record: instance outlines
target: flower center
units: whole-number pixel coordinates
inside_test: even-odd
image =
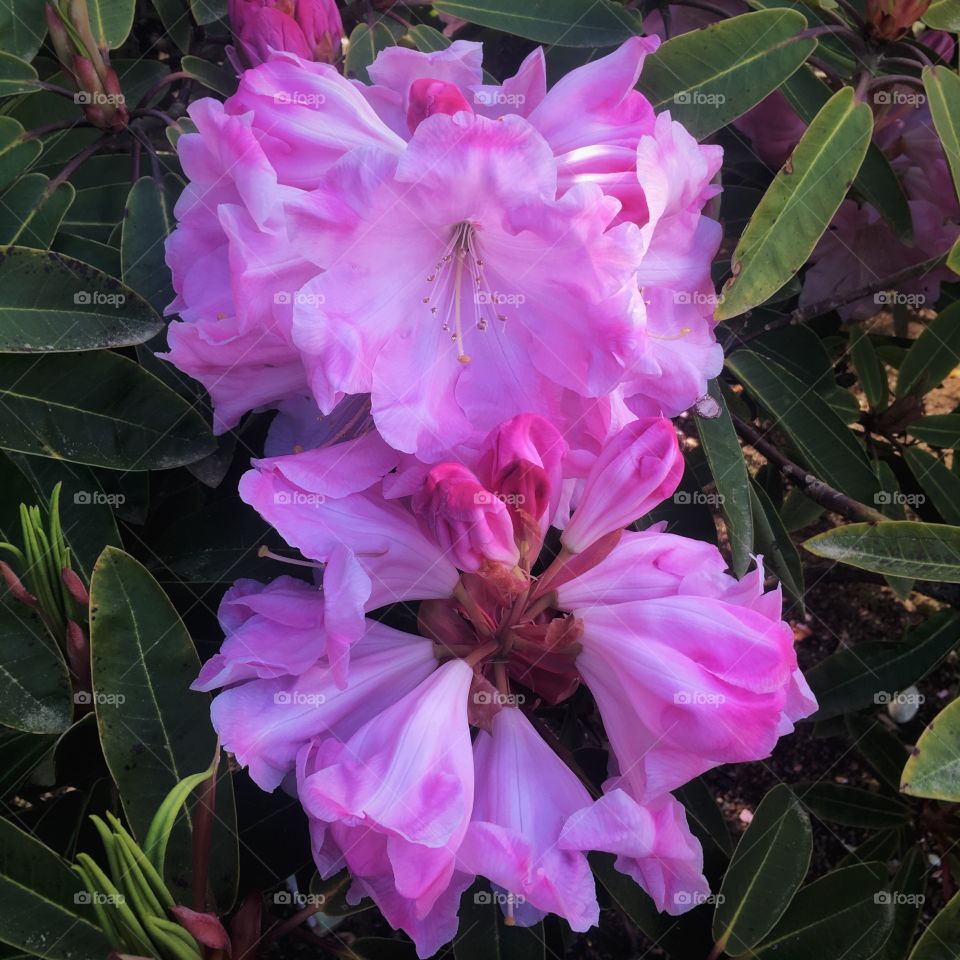
[[[493,321],[507,322],[507,316],[498,309],[505,299],[491,292],[486,282],[483,260],[480,256],[476,227],[467,220],[453,226],[452,236],[443,254],[426,281],[437,286],[422,300],[428,305],[432,316],[440,319],[443,331],[449,333],[457,349],[459,363],[468,364],[471,358],[464,349],[464,331],[471,323],[476,330],[485,331]]]

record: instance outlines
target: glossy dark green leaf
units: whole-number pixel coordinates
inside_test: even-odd
[[[98,48],[115,49],[121,46],[129,34],[132,26],[136,4],[136,0],[86,0],[90,24]]]
[[[0,941],[47,960],[102,960],[110,951],[110,945],[97,927],[82,884],[66,863],[50,849],[5,819],[0,819],[0,902],[4,903],[0,915]]]
[[[928,67],[923,68],[923,83],[931,116],[942,144],[952,174],[955,190],[960,197],[960,77],[948,66]]]
[[[911,240],[913,233],[912,219],[905,192],[889,161],[877,145],[871,142],[854,184],[855,190],[879,211],[895,233],[906,241]],[[795,72],[781,87],[781,91],[805,123],[810,123],[832,94],[830,87],[814,74],[810,68],[806,67]]]
[[[22,125],[11,117],[0,117],[0,189],[4,188],[34,162],[41,152],[42,147],[38,140],[23,140],[24,129]]]
[[[907,758],[907,749],[900,739],[875,717],[868,714],[853,714],[846,717],[846,724],[855,747],[877,773],[883,783],[895,791],[899,791],[902,770]]]
[[[4,97],[32,91],[36,89],[37,73],[33,66],[28,62],[0,49],[0,97]]]
[[[452,41],[434,28],[424,24],[417,24],[411,28],[408,34],[418,50],[425,53],[436,52],[445,49],[451,45]]]
[[[38,618],[21,605],[9,600],[0,604],[0,725],[33,734],[57,734],[66,730],[72,719],[73,705],[67,668],[62,654]]]
[[[871,829],[886,829],[905,825],[910,820],[910,808],[894,797],[843,784],[827,781],[822,781],[811,784],[798,784],[795,789],[801,801],[810,812],[822,820],[832,823]]]
[[[134,291],[89,265],[57,253],[21,247],[0,249],[0,353],[19,353],[69,352],[123,346],[144,342],[162,328],[161,317]]]
[[[916,391],[925,393],[939,386],[948,375],[960,362],[960,301],[945,308],[926,328],[909,349],[900,366],[895,391],[898,397]]]
[[[822,877],[800,890],[787,911],[769,936],[751,955],[761,960],[810,960],[817,957],[841,957],[845,960],[867,960],[882,946],[893,925],[893,904],[886,888],[886,867],[878,863],[864,863],[837,870]]]
[[[823,515],[825,508],[808,497],[797,488],[792,488],[785,499],[780,511],[780,517],[787,532],[793,533],[814,523]]]
[[[9,53],[31,62],[43,44],[47,31],[43,9],[43,5],[30,0],[0,0],[0,48]]]
[[[720,500],[720,509],[725,521],[730,542],[734,572],[741,577],[749,567],[754,547],[752,506],[750,497],[749,476],[740,444],[718,383],[714,380],[708,386],[709,395],[718,406],[718,416],[711,418],[698,416],[696,422],[701,441]]]
[[[960,801],[960,700],[954,700],[931,721],[917,742],[903,770],[901,789],[910,795],[954,802]]]
[[[752,480],[750,488],[756,551],[763,555],[765,563],[781,580],[788,594],[802,605],[804,590],[803,570],[798,551],[782,522],[774,504],[762,486]]]
[[[923,22],[933,29],[954,32],[960,32],[960,0],[934,0],[923,16]]]
[[[208,24],[226,17],[228,5],[226,0],[190,0],[190,6],[194,16],[198,23],[203,24]]]
[[[57,740],[55,735],[42,735],[25,733],[13,730],[2,730],[0,734],[0,799],[5,798],[28,778],[49,752]]]
[[[805,549],[817,556],[886,575],[908,577],[921,580],[960,582],[960,527],[908,521],[891,521],[879,524],[858,523],[841,526],[812,537],[803,544]]]
[[[119,277],[121,273],[121,264],[120,251],[114,247],[89,238],[72,234],[61,228],[51,245],[51,250],[84,262],[113,277]]]
[[[735,374],[748,391],[772,416],[778,427],[788,435],[806,465],[814,475],[859,501],[870,504],[879,489],[878,482],[861,447],[850,430],[820,396],[778,364],[770,361],[749,350],[737,350],[727,361],[728,368]]]
[[[719,129],[752,108],[799,68],[816,47],[816,40],[791,41],[807,25],[802,14],[788,10],[769,10],[745,14],[672,38],[646,60],[638,87],[650,100],[657,112],[667,110],[699,139]]]
[[[927,863],[925,854],[919,846],[912,846],[903,859],[892,882],[890,891],[894,910],[894,922],[889,938],[872,960],[907,960],[922,908],[925,902],[926,876]]]
[[[132,362],[110,351],[36,356],[0,354],[0,448],[122,470],[164,469],[201,459],[215,448],[212,434],[201,416],[159,381]]]
[[[882,409],[887,405],[888,389],[886,370],[877,355],[870,337],[858,326],[851,328],[850,339],[850,357],[864,393],[872,410]]]
[[[740,840],[722,884],[713,921],[713,936],[727,954],[736,955],[751,950],[774,926],[787,908],[806,875],[813,849],[812,834],[809,819],[794,793],[784,784],[771,789],[760,803],[750,824]]]
[[[365,23],[359,24],[350,35],[345,62],[345,71],[348,77],[355,78],[365,83],[370,83],[367,69],[381,51],[397,44],[393,34],[382,20],[376,20],[370,27]]]
[[[960,478],[955,474],[940,460],[918,447],[906,447],[903,451],[903,457],[918,483],[928,496],[944,521],[951,524],[960,524]]]
[[[914,438],[935,447],[946,448],[955,448],[960,446],[960,414],[936,414],[922,417],[909,425],[906,431]]]
[[[169,176],[159,183],[151,177],[143,177],[134,184],[128,195],[124,217],[121,243],[122,275],[124,282],[137,291],[158,311],[162,311],[172,301],[174,296],[169,268],[165,259],[165,242],[175,225],[173,210],[179,184],[175,177]]]
[[[909,960],[957,960],[957,945],[960,941],[960,893],[956,893],[933,919],[923,932],[909,956]]]
[[[142,841],[156,812],[171,789],[182,780],[209,767],[215,751],[216,736],[209,722],[209,698],[188,690],[201,666],[190,637],[167,596],[145,568],[124,552],[108,547],[97,562],[90,588],[91,654],[94,700],[104,754],[134,834]],[[232,901],[237,880],[237,845],[230,773],[223,763],[217,786],[217,804],[211,856],[211,881],[224,907]],[[179,891],[189,889],[191,813],[187,809],[167,848],[165,874],[177,899]]]
[[[936,667],[960,640],[960,616],[948,610],[936,615],[898,642],[871,640],[843,649],[819,662],[807,672],[807,679],[819,703],[816,720],[821,721],[872,705],[887,704],[895,692],[907,689]]]
[[[184,56],[181,62],[181,68],[188,73],[206,87],[224,97],[228,97],[235,93],[238,85],[238,79],[235,73],[199,57],[191,56]]]
[[[181,52],[185,53],[189,51],[193,28],[188,0],[152,0],[153,6],[160,18],[166,32],[175,43]]]
[[[872,114],[867,104],[855,100],[853,88],[844,87],[831,97],[811,123],[788,161],[776,176],[740,238],[732,258],[732,278],[726,285],[714,315],[721,320],[732,318],[762,303],[784,285],[806,261],[832,219],[862,164],[873,129]]]
[[[49,178],[39,173],[30,173],[16,181],[0,194],[0,246],[15,244],[23,246],[44,249],[49,247],[75,198],[75,188],[69,183],[63,183],[51,192]]]
[[[467,21],[546,44],[577,47],[612,46],[642,32],[642,22],[638,14],[629,11],[608,0],[597,0],[586,5],[579,0],[526,0],[521,5],[512,0],[436,0],[434,6],[437,11],[461,18]]]

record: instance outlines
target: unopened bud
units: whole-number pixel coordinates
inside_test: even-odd
[[[76,680],[78,688],[82,690],[90,690],[91,684],[90,651],[89,642],[86,634],[80,626],[73,620],[68,620],[67,623],[65,648],[69,667]]]
[[[867,0],[866,14],[872,36],[877,40],[890,41],[898,40],[906,34],[916,21],[924,15],[930,5],[930,0]]]
[[[83,582],[76,572],[69,568],[64,568],[61,574],[62,580],[68,591],[75,601],[83,607],[86,607],[89,603],[89,594]]]
[[[15,599],[32,607],[39,607],[39,600],[25,588],[19,578],[7,563],[0,561],[0,571],[10,593]]]

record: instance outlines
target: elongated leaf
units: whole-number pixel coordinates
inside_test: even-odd
[[[885,368],[877,355],[869,336],[858,326],[852,328],[850,356],[862,388],[872,410],[883,409],[887,405],[888,387]]]
[[[699,139],[719,129],[752,108],[797,70],[816,47],[816,40],[791,40],[807,25],[802,14],[788,10],[769,10],[745,14],[672,38],[646,60],[638,87],[650,100],[656,111],[667,110]]]
[[[889,161],[877,145],[871,142],[854,184],[858,193],[878,210],[896,234],[907,242],[913,237],[912,219],[905,192]],[[811,69],[806,67],[795,72],[781,87],[781,91],[805,123],[810,123],[832,94],[830,87],[816,76]]]
[[[11,602],[0,604],[0,724],[28,733],[41,734],[58,734],[67,729],[72,719],[73,706],[67,668],[60,650],[49,636],[38,618],[29,614],[18,604],[15,608]]]
[[[732,276],[714,313],[719,321],[734,317],[763,302],[779,290],[802,266],[832,219],[863,162],[873,129],[872,113],[866,104],[855,100],[853,88],[843,87],[829,100],[813,120],[787,163],[779,172],[758,206],[737,245],[732,258]]]
[[[893,924],[893,903],[886,890],[886,867],[879,863],[865,863],[837,870],[806,886],[799,892],[780,922],[761,946],[754,951],[753,956],[765,960],[810,960],[817,957],[842,957],[846,960],[868,960],[884,942]]]
[[[782,522],[774,504],[762,486],[755,481],[751,481],[750,491],[756,550],[763,555],[765,561],[781,580],[787,592],[802,606],[804,589],[804,578],[799,553]]]
[[[468,21],[538,42],[562,46],[581,47],[610,46],[621,43],[630,37],[643,32],[640,17],[607,0],[600,0],[587,4],[577,0],[525,0],[521,5],[512,0],[437,0],[434,5],[436,10]]]
[[[15,730],[0,731],[0,799],[5,798],[22,784],[37,767],[55,744],[57,739],[55,735],[43,735],[23,733]]]
[[[75,188],[69,183],[63,183],[51,192],[49,178],[39,173],[30,173],[8,187],[0,197],[0,246],[18,244],[22,246],[45,249],[49,247],[75,197]]]
[[[175,825],[191,793],[211,776],[212,772],[208,770],[186,777],[171,788],[152,819],[143,842],[142,849],[158,872],[162,875],[164,869],[166,850]]]
[[[872,504],[879,489],[879,483],[862,449],[849,429],[825,401],[782,367],[748,350],[737,350],[727,361],[728,366],[750,392],[773,417],[780,428],[784,430],[813,474],[861,502]]]
[[[345,71],[348,76],[366,83],[370,82],[367,69],[381,51],[396,44],[393,34],[382,20],[376,20],[370,27],[365,23],[359,24],[350,35],[345,62]]]
[[[214,449],[213,437],[200,415],[160,382],[132,362],[107,350],[90,353],[35,356],[0,355],[0,448],[116,469],[137,471],[170,468],[202,458]]]
[[[133,22],[136,0],[86,0],[91,28],[98,47],[110,49],[116,49],[123,44],[130,32]]]
[[[960,893],[957,893],[942,909],[924,931],[910,955],[908,960],[955,960],[957,953],[956,947],[960,940]]]
[[[960,197],[960,77],[947,66],[923,68],[923,82],[932,118],[943,147],[951,171],[956,192]]]
[[[904,459],[923,490],[927,493],[943,520],[951,524],[960,524],[960,478],[942,463],[939,459],[916,447],[906,447],[903,452]]]
[[[227,0],[190,0],[190,6],[194,16],[199,24],[207,24],[226,17],[227,15]]]
[[[931,322],[910,348],[899,367],[896,391],[897,396],[903,396],[914,391],[925,393],[939,386],[947,376],[960,362],[960,302],[952,304],[944,310]]]
[[[922,417],[908,426],[906,431],[914,438],[936,447],[945,448],[955,448],[960,446],[960,414],[940,414]]]
[[[960,582],[960,527],[907,521],[892,521],[875,525],[864,523],[849,524],[817,535],[804,542],[803,547],[815,555],[874,572],[923,580]]]
[[[10,117],[0,117],[0,189],[4,188],[36,160],[42,149],[39,140],[23,140],[24,128],[19,122]]]
[[[902,642],[870,641],[859,643],[853,648],[843,649],[817,664],[806,673],[819,705],[815,719],[821,721],[868,706],[889,703],[893,693],[907,688],[921,679],[939,664],[960,640],[960,616],[950,611],[943,611],[909,633]]]
[[[235,93],[238,85],[238,78],[234,73],[200,57],[190,56],[184,56],[181,62],[181,68],[209,89],[222,95],[228,97]]]
[[[128,196],[124,215],[121,245],[122,275],[124,282],[137,291],[158,311],[162,310],[174,299],[170,271],[165,260],[165,240],[174,228],[173,206],[177,191],[177,179],[169,175],[160,184],[151,177],[143,177],[134,184]]]
[[[147,340],[162,327],[161,318],[140,296],[114,279],[80,261],[48,251],[14,247],[0,252],[0,352],[13,353],[65,352],[130,345]]]
[[[36,89],[35,84],[38,78],[36,70],[30,63],[6,52],[0,51],[0,97],[9,96],[32,91]]]
[[[780,784],[768,793],[758,807],[750,826],[740,839],[722,885],[713,921],[713,936],[728,954],[735,955],[748,951],[761,941],[780,919],[803,880],[809,866],[813,845],[809,820],[798,799],[788,787]]]
[[[102,960],[110,951],[110,945],[93,922],[93,914],[88,905],[89,898],[78,878],[53,851],[6,820],[0,818],[0,902],[4,903],[0,915],[0,941],[23,950],[28,954],[53,960]]]
[[[94,698],[104,754],[134,834],[143,841],[156,812],[177,783],[209,766],[215,747],[215,735],[209,723],[207,697],[188,690],[199,669],[199,661],[188,633],[159,585],[138,562],[120,550],[108,547],[98,561],[91,583],[91,651]],[[226,907],[234,897],[237,857],[232,790],[229,771],[224,770],[217,783],[217,807],[211,857],[213,887]],[[186,810],[167,847],[165,876],[176,899],[183,900],[178,892],[189,888],[191,814]]]
[[[828,822],[864,828],[881,829],[903,826],[910,821],[910,807],[893,797],[846,785],[823,780],[815,784],[797,785],[795,789],[805,807],[816,816]]]
[[[445,49],[451,45],[452,41],[435,28],[422,24],[418,24],[411,28],[408,34],[418,50],[425,53],[436,52]]]
[[[895,791],[899,791],[902,770],[907,756],[907,748],[896,735],[888,730],[881,722],[869,715],[853,714],[846,717],[846,725],[856,748],[877,773],[884,783]]]
[[[47,32],[44,14],[43,5],[30,0],[0,0],[0,46],[6,52],[31,62],[42,45]]]
[[[708,386],[709,394],[718,405],[719,415],[712,419],[697,417],[697,427],[718,493],[722,497],[720,508],[726,523],[733,557],[733,569],[737,576],[742,576],[750,565],[753,548],[753,520],[749,484],[749,476],[743,454],[728,410],[718,383],[713,380]]]
[[[960,700],[956,700],[938,714],[922,734],[903,769],[901,789],[910,795],[954,802],[960,801]]]
[[[872,960],[904,960],[908,956],[922,907],[925,901],[926,877],[926,858],[919,846],[913,846],[903,859],[891,886],[891,897],[894,907],[894,922],[889,938]]]

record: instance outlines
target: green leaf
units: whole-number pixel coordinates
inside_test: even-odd
[[[455,960],[533,960],[545,960],[546,952],[542,922],[532,927],[507,926],[503,919],[503,906],[508,907],[507,899],[512,895],[501,891],[491,892],[487,882],[481,878],[462,897],[459,914],[462,929],[471,931],[470,936],[461,936],[454,941],[453,952]]]
[[[802,545],[814,555],[863,569],[888,575],[935,581],[960,582],[960,527],[907,521],[890,521],[881,524],[858,523],[838,527],[812,537]]]
[[[923,70],[923,82],[931,115],[951,171],[956,193],[960,197],[960,77],[950,67],[944,66],[935,67],[925,66]]]
[[[164,871],[166,852],[172,832],[179,817],[192,792],[212,776],[212,768],[189,776],[173,786],[155,813],[147,830],[142,846],[144,852],[157,871],[162,876]]]
[[[817,957],[851,960],[868,960],[884,942],[893,924],[892,898],[886,895],[886,867],[879,863],[864,863],[834,871],[802,888],[769,937],[752,955],[759,960],[810,960]]]
[[[190,6],[194,16],[198,23],[202,25],[223,19],[227,16],[227,0],[190,0]]]
[[[445,49],[451,45],[452,41],[434,28],[424,24],[417,24],[409,30],[408,35],[418,50],[424,53],[438,52]]]
[[[779,290],[805,263],[836,212],[861,166],[872,134],[873,120],[869,106],[856,100],[852,88],[844,87],[831,97],[808,127],[789,160],[779,172],[765,194],[740,239],[732,257],[732,277],[726,284],[715,314],[718,320],[730,319],[762,303]]]
[[[765,561],[781,580],[788,593],[799,603],[803,604],[804,582],[803,571],[799,554],[767,492],[755,481],[751,481],[750,490],[756,551],[763,555]]]
[[[906,427],[908,433],[916,439],[936,447],[953,449],[960,446],[960,414],[941,414],[922,417]]]
[[[597,0],[586,5],[580,0],[525,0],[522,5],[513,0],[436,0],[434,7],[437,11],[477,24],[545,44],[573,47],[613,46],[643,32],[641,17],[608,0]]]
[[[748,390],[773,417],[777,426],[787,434],[806,465],[814,475],[859,501],[870,504],[879,490],[879,483],[854,435],[833,410],[820,396],[779,365],[748,350],[740,349],[727,359],[727,365]]]
[[[137,291],[158,311],[162,311],[173,299],[174,295],[169,268],[166,263],[164,245],[175,224],[173,209],[179,185],[177,179],[169,175],[160,184],[151,177],[143,177],[134,184],[127,198],[122,230],[121,249],[122,275],[124,282]]]
[[[894,923],[889,938],[872,960],[904,960],[908,956],[922,907],[925,901],[926,877],[926,857],[920,846],[914,846],[905,855],[891,885],[891,898],[894,904]]]
[[[10,117],[0,117],[0,189],[5,188],[28,167],[34,162],[41,152],[42,147],[38,140],[23,140],[24,128],[19,122]]]
[[[753,550],[753,522],[748,473],[742,450],[718,382],[714,379],[708,386],[709,395],[718,404],[719,414],[713,418],[698,416],[696,422],[701,442],[719,495],[721,512],[725,521],[730,541],[734,572],[738,577],[743,575],[749,567]]]
[[[895,798],[855,787],[828,781],[823,781],[811,784],[799,784],[795,788],[802,802],[809,811],[822,820],[843,825],[873,829],[882,829],[902,826],[909,822],[911,812],[909,807]]]
[[[91,657],[94,698],[103,751],[134,835],[145,839],[158,809],[173,789],[187,777],[209,768],[217,740],[209,722],[208,697],[188,690],[201,666],[193,644],[175,609],[158,584],[140,563],[121,551],[108,546],[98,560],[90,586]],[[225,905],[232,901],[237,877],[237,851],[232,786],[225,764],[217,785],[217,805],[211,857],[211,882]],[[190,811],[185,811],[167,848],[165,876],[175,897],[188,886],[191,867]]]
[[[350,35],[345,62],[345,73],[348,77],[357,79],[365,83],[370,83],[367,69],[381,51],[397,44],[394,35],[381,18],[369,26],[365,23],[359,24]]]
[[[960,700],[954,700],[931,721],[919,739],[904,767],[902,775],[901,790],[909,795],[953,802],[960,801]]]
[[[924,931],[909,956],[909,960],[956,960],[957,952],[957,945],[960,941],[960,893],[956,893],[934,918]]]
[[[188,53],[193,31],[188,0],[152,0],[154,9],[156,10],[166,32],[182,53]]]
[[[80,354],[0,355],[0,447],[29,454],[38,454],[111,469],[140,471],[171,468],[203,458],[215,448],[213,437],[202,417],[173,392],[134,363],[107,350]]]
[[[870,338],[860,326],[853,326],[850,335],[850,356],[856,373],[871,410],[880,410],[887,406],[888,388],[886,370],[876,353]]]
[[[31,62],[42,45],[47,33],[43,4],[30,0],[0,0],[0,47],[6,52]]]
[[[942,30],[950,32],[960,32],[960,0],[934,0],[922,18],[924,23],[933,29]]]
[[[118,249],[109,245],[86,237],[70,234],[61,229],[51,244],[52,250],[88,264],[107,274],[112,277],[120,277],[121,269],[120,253]]]
[[[9,186],[0,196],[0,246],[19,244],[23,246],[45,249],[49,247],[74,200],[76,192],[71,183],[63,183],[50,193],[50,179],[41,173],[30,173]]]
[[[878,210],[897,235],[909,243],[913,235],[912,219],[906,195],[898,177],[884,154],[876,144],[870,143],[862,166],[854,182],[854,189]],[[816,76],[811,69],[805,67],[795,72],[780,89],[804,122],[809,124],[832,95],[832,89]]]
[[[821,721],[872,705],[889,703],[892,693],[907,688],[921,679],[937,666],[960,640],[960,616],[950,611],[943,611],[909,633],[903,641],[895,642],[877,640],[858,643],[855,647],[842,649],[818,663],[807,672],[807,678],[819,704],[814,720]]]
[[[929,496],[943,520],[951,524],[960,524],[960,478],[937,458],[917,447],[906,447],[903,451],[903,457],[920,486]]]
[[[752,821],[740,840],[722,884],[713,921],[713,936],[726,953],[736,955],[751,950],[775,925],[789,905],[808,869],[813,847],[812,834],[809,819],[797,798],[789,788],[781,784],[771,790],[760,803]]]
[[[115,49],[121,46],[127,38],[132,27],[136,4],[136,0],[87,0],[90,25],[98,48]]]
[[[895,392],[899,398],[915,391],[925,393],[939,386],[948,375],[960,362],[960,302],[956,302],[944,309],[927,326],[908,351],[899,368]]]
[[[817,46],[814,39],[792,40],[807,24],[805,17],[794,11],[778,9],[748,13],[672,38],[646,59],[638,87],[649,99],[657,112],[667,110],[698,139],[704,138],[751,109],[798,69]]]
[[[20,247],[0,250],[0,353],[69,352],[130,345],[146,341],[162,327],[161,318],[143,299],[126,286],[89,265],[57,253]]]
[[[35,734],[59,734],[68,728],[72,720],[73,708],[68,671],[61,652],[37,617],[27,612],[25,607],[11,602],[0,603],[0,724],[23,732]]]
[[[195,56],[183,56],[181,63],[181,68],[209,89],[227,98],[235,93],[238,85],[238,79],[235,73],[209,61]]]
[[[38,75],[32,64],[0,49],[0,97],[4,97],[34,91]]]
[[[899,791],[902,770],[907,756],[907,749],[897,736],[871,715],[854,714],[846,716],[846,724],[855,747],[873,768],[884,783],[895,791]]]
[[[37,767],[55,744],[57,739],[55,735],[41,735],[24,733],[13,730],[2,730],[0,734],[0,799],[5,798],[25,781]]]
[[[0,914],[0,941],[23,950],[29,955],[55,960],[101,960],[110,953],[111,946],[92,921],[93,915],[86,905],[89,899],[79,879],[62,859],[50,849],[6,820],[0,818],[0,900],[4,904]]]
[[[947,256],[946,265],[956,274],[960,274],[960,238],[958,238],[951,248]]]

